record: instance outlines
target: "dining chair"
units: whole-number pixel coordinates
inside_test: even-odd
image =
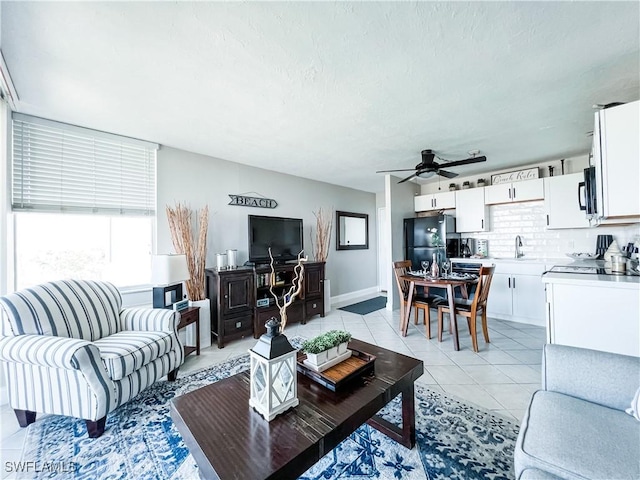
[[[415,309],[414,320],[414,324],[418,325],[419,315],[419,311],[422,311],[428,339],[431,339],[430,322],[430,308],[435,307],[445,299],[439,296],[419,295],[414,294],[412,301],[412,305]],[[408,307],[407,302],[410,282],[402,279],[401,277],[409,272],[412,268],[412,264],[411,260],[405,260],[403,261],[397,261],[393,263],[394,267],[394,272],[399,293],[401,300],[401,307],[400,318],[403,319],[405,315],[405,309]]]
[[[467,318],[467,322],[471,337],[474,352],[478,352],[477,337],[477,315],[481,316],[483,334],[486,343],[490,343],[488,331],[486,310],[487,300],[492,278],[495,269],[495,265],[490,266],[482,266],[479,271],[478,276],[478,281],[473,299],[456,299],[454,306],[456,313]],[[438,340],[442,342],[443,318],[443,314],[448,312],[451,317],[451,312],[448,305],[438,305]]]

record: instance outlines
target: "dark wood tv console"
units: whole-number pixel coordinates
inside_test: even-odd
[[[217,339],[218,348],[223,348],[227,341],[253,335],[255,339],[266,332],[264,325],[270,317],[280,317],[275,301],[269,291],[270,282],[274,282],[274,291],[281,295],[287,292],[293,279],[295,263],[275,265],[273,276],[269,265],[260,265],[253,267],[241,267],[229,270],[206,269],[206,289],[211,307],[211,332]],[[324,262],[305,262],[302,292],[287,309],[288,323],[300,323],[305,324],[308,319],[318,314],[324,317],[324,282],[325,266]]]

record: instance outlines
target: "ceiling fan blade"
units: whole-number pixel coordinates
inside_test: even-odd
[[[412,171],[416,169],[412,168],[409,168],[407,169],[402,169],[388,170],[376,171],[376,173],[380,173],[395,172],[408,171]]]
[[[398,184],[403,183],[412,179],[417,176],[417,172],[414,172],[413,174],[399,181]]]
[[[436,173],[440,176],[451,179],[458,176],[458,174],[456,173],[443,170],[438,170]]]
[[[446,167],[450,167],[457,166],[482,162],[486,161],[486,156],[482,156],[478,157],[473,157],[462,160],[455,161],[442,164],[440,166]]]

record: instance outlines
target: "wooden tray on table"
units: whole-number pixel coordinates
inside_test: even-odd
[[[307,355],[300,351],[297,357],[297,371],[308,377],[332,391],[336,391],[352,380],[361,376],[374,373],[374,368],[375,356],[355,349],[351,348],[352,355],[347,359],[328,369],[322,372],[315,372],[303,363]]]

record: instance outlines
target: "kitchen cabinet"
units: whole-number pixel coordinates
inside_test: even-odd
[[[414,207],[416,212],[435,210],[451,209],[456,207],[456,192],[451,191],[449,192],[443,192],[416,196],[414,199]]]
[[[488,208],[485,203],[485,187],[455,191],[456,217],[456,232],[460,233],[485,231],[489,231],[489,221]]]
[[[543,179],[537,179],[493,185],[485,187],[485,201],[487,205],[500,204],[526,201],[539,200],[544,199],[544,188]]]
[[[640,278],[630,276],[572,274],[552,273],[544,274],[542,280],[546,286],[547,342],[640,357]]]
[[[579,202],[584,203],[584,199],[579,200],[579,183],[584,181],[584,175],[581,171],[580,173],[544,178],[544,204],[546,219],[546,225],[548,229],[579,228],[588,228],[590,225],[584,210],[581,210]]]
[[[545,265],[514,260],[513,262],[503,262],[497,263],[490,288],[487,305],[487,313],[490,317],[543,326],[545,322],[545,293],[544,286],[541,281],[541,276],[545,269]]]
[[[596,112],[595,117],[593,155],[593,163],[596,169],[596,200],[599,218],[636,217],[640,216],[640,197],[637,193],[639,188],[640,168],[640,100]]]

